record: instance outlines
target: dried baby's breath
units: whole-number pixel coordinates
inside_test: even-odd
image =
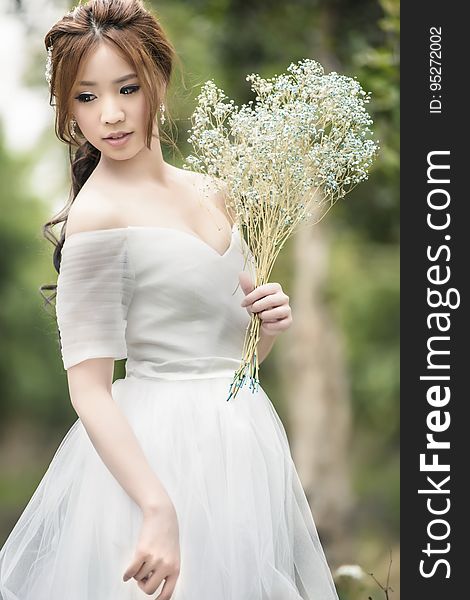
[[[232,210],[254,258],[255,287],[267,282],[279,252],[300,223],[317,224],[336,202],[368,177],[368,171],[379,149],[378,142],[370,139],[372,120],[365,107],[370,100],[370,93],[366,93],[356,79],[333,72],[325,74],[321,64],[310,58],[289,65],[287,72],[266,80],[253,73],[246,77],[256,95],[255,100],[238,107],[211,79],[203,85],[192,117],[189,141],[194,153],[187,157],[183,167],[208,175],[213,182],[224,190],[226,203]],[[260,319],[254,314],[245,341],[243,363],[235,377],[231,395],[235,395],[244,381],[249,368],[253,392],[259,382],[256,349],[259,338]]]

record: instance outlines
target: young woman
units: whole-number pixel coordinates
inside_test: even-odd
[[[246,327],[253,311],[261,317],[260,362],[267,356],[277,335],[292,323],[289,299],[277,282],[253,288],[251,262],[245,263],[243,253],[248,248],[225,205],[223,193],[200,175],[172,166],[162,159],[159,128],[175,53],[156,18],[137,0],[91,0],[64,16],[45,36],[51,60],[47,72],[56,108],[56,132],[72,149],[72,198],[63,212],[44,227],[55,245],[54,263],[58,272],[56,306],[62,357],[73,407],[79,416],[64,438],[39,485],[0,552],[0,599],[5,600],[130,600],[152,596],[164,600],[332,600],[338,597],[292,457],[284,428],[262,386],[254,394],[246,384],[232,401],[226,402],[229,385],[240,362]],[[125,378],[112,382],[114,360],[127,358]],[[59,241],[50,234],[51,226],[63,223]]]

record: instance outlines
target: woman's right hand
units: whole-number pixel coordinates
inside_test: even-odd
[[[143,510],[143,520],[134,558],[124,574],[122,579],[126,581],[131,577],[137,580],[138,585],[146,594],[151,595],[158,589],[164,579],[166,580],[160,594],[157,596],[158,600],[170,600],[176,584],[180,569],[180,558],[179,529],[177,515],[173,503],[169,501],[159,505],[158,508]]]

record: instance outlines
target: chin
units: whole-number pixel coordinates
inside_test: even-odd
[[[102,149],[101,154],[101,156],[104,156],[109,159],[115,161],[122,161],[131,159],[135,156],[136,152],[126,152],[128,153],[120,152],[109,152],[109,150],[103,151]]]
[[[134,149],[130,147],[121,149],[117,148],[110,148],[107,144],[104,148],[102,143],[97,148],[101,151],[101,155],[113,160],[119,161],[131,159],[139,152]]]

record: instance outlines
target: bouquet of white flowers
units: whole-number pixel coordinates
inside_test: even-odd
[[[325,75],[322,65],[310,58],[289,65],[287,73],[265,80],[255,73],[245,78],[252,83],[252,90],[257,94],[255,100],[237,107],[211,79],[204,84],[198,98],[198,104],[191,118],[192,127],[188,140],[192,145],[194,154],[187,157],[184,167],[207,175],[223,189],[226,204],[232,211],[255,261],[255,287],[267,283],[278,253],[300,223],[317,224],[335,203],[368,177],[368,170],[379,148],[378,142],[370,139],[372,120],[365,107],[370,99],[357,80],[334,72]],[[257,314],[253,314],[245,339],[242,362],[231,383],[229,398],[235,396],[249,371],[253,392],[259,383],[257,354],[260,320]]]

